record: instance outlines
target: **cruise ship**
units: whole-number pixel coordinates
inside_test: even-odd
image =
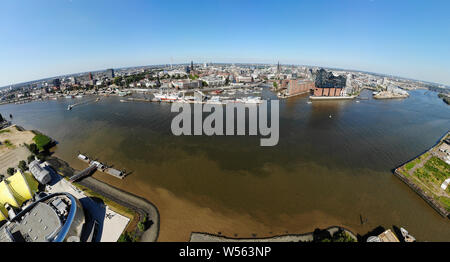
[[[85,221],[85,217],[81,203],[75,197],[68,193],[57,193],[45,196],[27,206],[20,212],[0,227],[0,242],[80,242],[81,231]]]

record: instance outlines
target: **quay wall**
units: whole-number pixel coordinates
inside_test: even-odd
[[[442,216],[446,218],[450,218],[450,213],[444,208],[435,200],[430,196],[428,195],[420,188],[403,175],[396,169],[394,173],[397,177],[407,185],[421,197],[434,209]]]
[[[394,174],[397,177],[406,184],[421,197],[442,216],[450,219],[450,212],[448,211],[444,208],[435,200],[430,196],[428,195],[420,188],[409,179],[403,175],[398,171],[398,169],[410,162],[427,153],[434,149],[437,146],[449,135],[450,135],[450,131],[449,131],[442,136],[435,145],[434,144],[431,148],[420,154],[416,157],[399,166],[399,167],[395,169]]]

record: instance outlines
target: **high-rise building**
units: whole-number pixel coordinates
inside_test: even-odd
[[[107,77],[111,79],[114,78],[114,70],[112,69],[107,69],[106,72]]]

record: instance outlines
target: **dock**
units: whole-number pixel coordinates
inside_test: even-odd
[[[89,164],[91,168],[92,167],[95,167],[95,169],[104,173],[120,179],[124,179],[127,175],[127,173],[123,171],[121,171],[106,165],[96,160],[91,160],[87,155],[83,154],[79,154],[77,158],[84,162]]]

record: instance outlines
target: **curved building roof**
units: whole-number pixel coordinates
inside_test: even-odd
[[[0,221],[7,218],[7,213],[4,207],[5,204],[18,208],[26,201],[32,199],[33,195],[38,191],[38,183],[31,174],[27,173],[22,174],[19,170],[13,176],[9,177],[0,183]]]
[[[7,211],[5,207],[3,207],[5,206],[0,204],[0,222],[7,219],[8,217]]]

